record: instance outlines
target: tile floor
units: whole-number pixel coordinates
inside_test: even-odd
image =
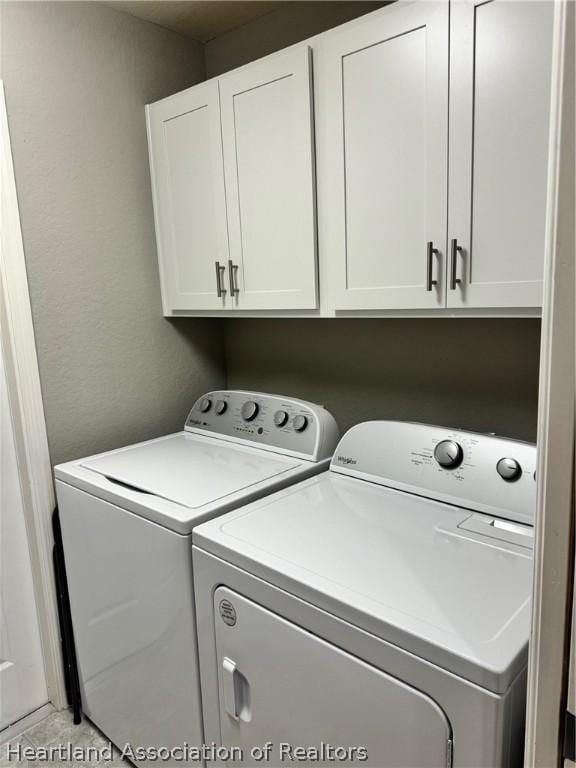
[[[25,767],[30,766],[44,766],[52,768],[78,768],[82,766],[96,766],[110,768],[116,766],[128,768],[131,764],[121,759],[120,754],[116,748],[111,748],[111,756],[107,759],[93,759],[80,760],[72,758],[71,760],[55,758],[49,761],[23,759],[18,761],[17,756],[10,759],[8,753],[8,744],[40,748],[71,744],[72,748],[76,747],[85,748],[89,747],[99,750],[109,747],[109,743],[102,733],[85,718],[77,726],[73,724],[72,715],[70,711],[61,711],[52,713],[23,732],[13,739],[0,745],[0,768],[9,768],[13,766]]]

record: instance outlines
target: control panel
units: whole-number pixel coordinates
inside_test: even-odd
[[[332,459],[331,470],[367,479],[384,485],[522,523],[533,524],[536,501],[536,445],[494,436],[419,424],[400,422],[380,421],[363,423],[352,428],[343,436]]]
[[[254,392],[224,390],[206,393],[196,401],[186,421],[184,430],[223,437],[267,449],[317,461],[331,457],[339,438],[338,428],[332,415],[321,406],[293,398]]]

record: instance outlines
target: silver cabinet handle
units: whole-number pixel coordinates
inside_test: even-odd
[[[222,286],[222,274],[225,270],[225,266],[221,265],[219,261],[215,261],[216,277],[216,282],[217,294],[218,298],[225,297],[226,291]]]
[[[233,264],[232,260],[228,261],[229,276],[229,280],[230,292],[232,296],[239,294],[239,290],[236,285],[236,274],[238,267]]]
[[[461,279],[457,277],[457,258],[459,253],[462,253],[462,247],[458,245],[458,242],[456,238],[451,240],[451,266],[450,289],[455,291],[457,284],[461,284]]]
[[[426,289],[428,292],[432,291],[432,287],[438,284],[437,280],[433,278],[433,259],[436,254],[436,257],[439,253],[438,249],[434,248],[432,241],[428,241],[427,246],[427,266]]]

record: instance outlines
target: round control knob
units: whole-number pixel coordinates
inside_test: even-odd
[[[293,420],[293,427],[296,432],[303,432],[306,428],[308,424],[308,418],[303,415],[296,415]]]
[[[219,415],[220,415],[224,414],[227,409],[227,405],[226,401],[222,400],[218,400],[215,405],[215,412]]]
[[[287,412],[282,410],[277,410],[274,415],[274,424],[280,428],[285,426],[287,422],[289,417]]]
[[[209,411],[212,405],[212,401],[208,398],[202,398],[199,405],[199,408],[202,413],[205,413]]]
[[[443,440],[437,444],[434,450],[434,456],[436,460],[443,468],[450,469],[456,468],[462,463],[463,457],[463,451],[461,446],[454,440]]]
[[[245,421],[251,421],[257,416],[259,411],[259,407],[257,403],[253,401],[248,401],[243,404],[241,409],[241,413],[242,417]]]
[[[499,475],[505,480],[509,482],[512,482],[518,479],[522,473],[521,465],[514,458],[502,458],[497,462],[496,468]]]

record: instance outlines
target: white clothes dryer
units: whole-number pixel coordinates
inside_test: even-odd
[[[329,471],[200,526],[193,531],[196,605],[199,625],[199,647],[206,739],[237,750],[235,764],[257,764],[261,745],[272,744],[271,764],[367,765],[380,768],[511,768],[522,764],[527,652],[530,623],[536,446],[486,435],[410,423],[368,422],[348,430],[336,450]]]
[[[195,525],[326,469],[338,439],[336,421],[322,406],[291,398],[243,391],[218,391],[206,394],[194,404],[182,432],[55,467],[55,474],[83,711],[120,749],[128,743],[139,763],[138,750],[202,745],[203,739],[194,609],[191,532]],[[182,751],[167,762],[174,764],[182,757]]]

